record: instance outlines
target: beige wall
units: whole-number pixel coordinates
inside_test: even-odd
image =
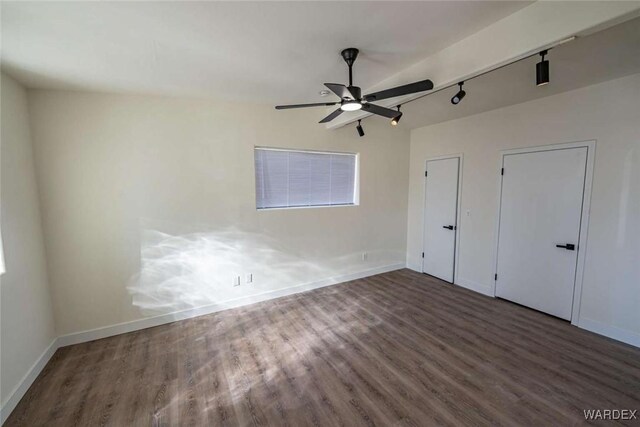
[[[54,323],[47,276],[39,206],[28,120],[27,98],[25,90],[11,78],[2,73],[0,94],[1,102],[0,116],[1,126],[0,169],[1,211],[0,215],[6,268],[6,272],[0,278],[0,395],[3,408],[32,366],[54,340]]]
[[[163,97],[114,95],[35,90],[30,93],[30,105],[50,276],[53,292],[57,331],[60,335],[257,294],[405,262],[409,133],[401,127],[393,128],[382,118],[364,121],[366,136],[359,139],[354,126],[330,132],[316,122],[326,113],[324,109],[289,111],[276,111],[271,107]],[[255,211],[253,146],[264,146],[360,152],[360,206]],[[232,287],[233,276],[242,275],[242,286]],[[245,284],[245,275],[252,272],[254,284]]]
[[[595,164],[580,317],[580,326],[640,345],[640,245],[640,97],[640,74],[529,102],[415,130],[411,132],[410,177],[408,223],[408,267],[417,270],[421,269],[425,159],[432,157],[463,152],[464,159],[461,201],[460,247],[458,283],[487,293],[492,290],[494,273],[493,256],[497,212],[499,151],[511,148],[535,146],[596,139]]]

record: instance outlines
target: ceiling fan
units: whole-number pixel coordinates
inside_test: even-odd
[[[325,123],[329,122],[337,117],[345,111],[356,111],[361,109],[367,112],[393,119],[392,123],[396,124],[402,115],[401,111],[379,106],[371,103],[373,101],[378,101],[399,96],[430,90],[433,88],[433,84],[429,79],[400,86],[361,96],[361,87],[353,86],[352,71],[352,67],[358,55],[359,50],[355,48],[347,48],[342,51],[341,55],[347,64],[349,69],[349,86],[333,83],[325,83],[325,86],[341,99],[337,102],[332,102],[286,105],[279,105],[275,107],[277,110],[286,109],[301,108],[323,106],[330,106],[339,104],[341,106],[318,123]]]

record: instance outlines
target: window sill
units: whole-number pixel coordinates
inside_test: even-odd
[[[291,210],[310,209],[333,208],[339,208],[356,207],[360,205],[357,203],[355,204],[350,204],[328,205],[324,205],[302,206],[283,207],[263,208],[256,208],[256,211],[260,212],[265,211],[270,211]]]

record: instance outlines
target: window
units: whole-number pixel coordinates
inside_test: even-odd
[[[357,155],[350,153],[316,152],[279,149],[255,148],[256,200],[256,209],[321,206],[356,205],[356,179]]]
[[[4,257],[3,248],[3,243],[1,231],[0,229],[0,275],[4,274],[6,272],[5,267]]]

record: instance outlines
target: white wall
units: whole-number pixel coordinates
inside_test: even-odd
[[[222,103],[191,99],[38,90],[30,92],[30,107],[50,278],[53,292],[57,332],[62,335],[313,282],[405,263],[409,136],[408,131],[390,126],[384,118],[363,121],[366,137],[358,138],[354,126],[330,132],[317,123],[326,110],[275,111],[271,106]],[[360,152],[360,206],[344,207],[255,211],[253,146],[266,146]],[[242,275],[243,285],[233,288],[232,276]],[[254,273],[254,284],[244,284],[245,273]],[[362,261],[362,252],[368,252],[368,260]]]
[[[458,153],[464,153],[463,178],[461,200],[462,213],[458,284],[491,293],[493,285],[493,254],[497,212],[499,151],[510,148],[536,146],[576,141],[597,140],[591,207],[580,316],[579,323],[585,327],[640,346],[640,193],[640,74],[545,98],[456,120],[417,129],[411,132],[410,177],[408,223],[408,267],[421,270],[424,182],[424,161],[430,157]],[[471,93],[464,102],[473,102]]]
[[[1,192],[0,215],[6,267],[6,272],[0,278],[0,393],[4,416],[8,406],[18,402],[13,399],[7,404],[16,389],[54,339],[54,323],[48,283],[37,190],[28,120],[27,98],[25,90],[7,75],[1,74],[1,108],[0,113],[1,127],[0,172]]]

